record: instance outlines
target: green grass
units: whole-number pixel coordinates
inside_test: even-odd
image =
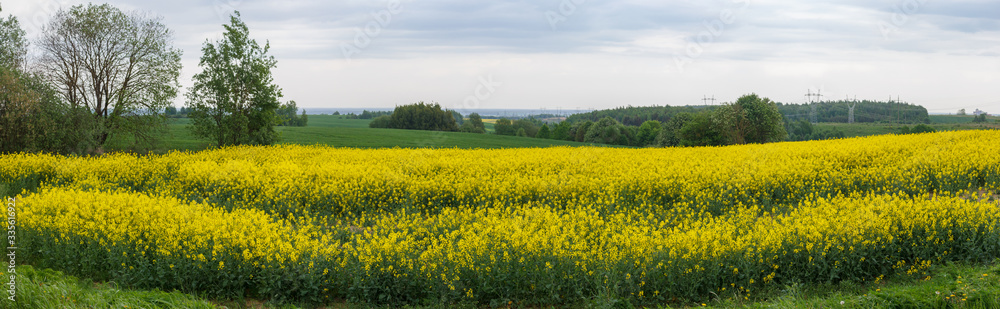
[[[995,262],[985,264],[950,264],[933,266],[924,273],[903,276],[865,284],[846,282],[831,284],[787,284],[783,288],[755,293],[751,298],[741,294],[721,294],[704,303],[707,307],[722,308],[1000,308],[1000,266]],[[0,301],[0,308],[276,308],[271,305],[251,300],[213,302],[177,292],[149,291],[121,289],[113,283],[96,283],[47,269],[39,270],[27,265],[17,267],[18,276],[17,302],[11,303],[5,298]],[[629,304],[610,299],[597,298],[566,307],[569,308],[633,308]],[[406,306],[410,308],[476,308],[473,304]],[[702,307],[699,303],[675,303],[656,306],[651,308],[679,308]],[[350,304],[339,302],[325,308],[372,308],[363,304]],[[292,305],[284,305],[279,308],[299,308]]]
[[[720,308],[1000,308],[1000,266],[995,262],[988,264],[952,264],[932,266],[926,273],[902,276],[874,283],[861,284],[849,282],[810,285],[790,284],[781,289],[770,291],[762,291],[755,301],[743,299],[743,295],[721,295],[705,305]],[[701,304],[689,304],[694,307]]]
[[[209,142],[195,137],[187,127],[190,123],[190,118],[176,118],[168,120],[167,131],[158,148],[159,152],[164,152],[167,150],[190,150],[194,151],[206,149],[209,145]]]
[[[170,293],[156,290],[151,291],[129,290],[121,289],[113,283],[97,283],[66,275],[61,272],[45,269],[38,270],[28,265],[19,265],[16,269],[17,275],[15,301],[11,302],[6,291],[9,286],[5,284],[3,299],[0,299],[0,308],[29,308],[33,309],[58,308],[218,308],[215,304],[190,295],[174,292]],[[4,272],[2,277],[9,278],[8,274]]]
[[[347,119],[343,116],[323,115],[308,115],[308,126],[311,127],[345,128],[368,128],[368,124],[372,120],[368,119]]]
[[[586,146],[591,144],[565,141],[485,134],[475,134],[456,132],[444,132],[367,128],[370,120],[356,119],[346,119],[342,116],[320,115],[309,115],[309,125],[305,127],[276,127],[281,134],[281,143],[310,145],[317,144],[341,147],[374,148],[411,147],[446,148],[509,148],[565,146]],[[167,126],[167,132],[162,142],[154,151],[160,153],[172,150],[187,150],[196,151],[208,148],[211,143],[194,137],[187,128],[191,119],[171,119]],[[491,125],[487,129],[492,130]]]
[[[167,292],[156,290],[137,290],[118,287],[114,282],[102,283],[67,275],[62,272],[49,269],[37,269],[30,265],[18,265],[16,269],[17,275],[15,301],[10,301],[6,283],[9,279],[4,280],[3,297],[0,297],[0,309],[35,309],[94,308],[204,308],[208,309],[227,308],[274,308],[291,309],[304,308],[291,304],[276,305],[255,300],[208,300],[193,295],[176,292]],[[350,304],[342,302],[336,302],[320,308],[376,308],[363,304]],[[477,308],[468,304],[458,304],[456,305],[436,305],[415,308]],[[0,277],[10,278],[4,269],[0,269]]]
[[[290,127],[278,129],[282,134],[282,143],[303,144],[320,144],[343,147],[378,148],[394,147],[469,148],[498,148],[567,146],[583,146],[588,144],[575,142],[486,134],[477,134],[454,132],[441,132],[391,129],[345,128]]]

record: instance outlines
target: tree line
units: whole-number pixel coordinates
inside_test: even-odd
[[[274,127],[279,125],[302,126],[308,122],[304,109],[300,116],[293,100],[281,105],[281,88],[274,83],[271,71],[278,62],[269,54],[269,43],[260,44],[250,38],[248,26],[241,21],[239,11],[232,15],[221,40],[205,40],[199,65],[202,70],[194,76],[194,86],[185,93],[185,105],[179,112],[171,103],[180,93],[181,51],[173,46],[173,32],[162,23],[163,17],[139,11],[126,11],[107,4],[86,4],[58,10],[43,27],[36,42],[38,57],[28,61],[29,41],[15,16],[0,19],[0,93],[0,152],[37,151],[59,153],[100,154],[108,147],[141,151],[152,147],[164,133],[167,117],[185,115],[192,118],[191,132],[220,146],[247,144],[266,145],[275,143],[279,137]]]
[[[512,135],[592,143],[638,147],[699,146],[773,142],[785,140],[786,135],[782,118],[773,102],[766,98],[762,98],[753,93],[740,98],[734,103],[719,107],[707,108],[686,107],[682,108],[660,107],[622,108],[574,115],[561,122],[549,124],[532,119],[520,119],[512,122],[503,118],[499,119],[495,126],[496,133],[502,135]],[[639,122],[637,126],[627,124],[619,121],[615,116],[635,124],[638,119],[650,119]],[[593,117],[602,117],[595,121]]]
[[[705,146],[773,142],[786,140],[787,134],[783,118],[774,102],[753,93],[741,97],[733,103],[713,108],[627,108],[605,111],[596,111],[580,116],[575,115],[557,123],[547,123],[532,117],[516,119],[499,118],[494,125],[494,133],[498,135],[516,136],[639,147],[654,146]],[[396,107],[391,114],[377,117],[368,124],[372,128],[382,128],[468,132],[473,133],[485,133],[485,128],[479,114],[469,114],[469,120],[464,122],[461,113],[441,108],[439,104],[418,103]],[[627,125],[615,119],[613,114],[629,119],[643,119],[644,112],[649,112],[667,121],[646,120],[635,126]],[[596,115],[604,115],[595,121],[588,119]]]
[[[589,121],[595,122],[607,117],[609,117],[627,126],[641,126],[645,121],[654,120],[664,123],[668,121],[676,115],[682,113],[696,113],[705,109],[715,108],[711,106],[666,106],[654,106],[636,107],[630,106],[604,110],[600,110],[570,115],[566,120],[575,123]]]
[[[927,109],[921,106],[890,101],[872,101],[868,100],[854,101],[839,100],[819,102],[812,104],[778,104],[778,109],[786,118],[790,122],[800,120],[812,121],[813,111],[813,105],[815,105],[815,122],[830,122],[847,123],[849,119],[850,105],[855,104],[854,121],[860,123],[896,123],[911,124],[930,123]]]

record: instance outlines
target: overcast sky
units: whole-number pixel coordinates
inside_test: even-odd
[[[189,88],[205,40],[218,40],[231,12],[239,9],[255,40],[271,42],[271,53],[277,58],[276,81],[283,89],[284,100],[295,100],[300,107],[388,107],[420,101],[434,101],[451,108],[610,108],[619,106],[700,105],[704,96],[715,96],[717,105],[752,91],[780,102],[803,103],[807,91],[823,93],[825,99],[853,98],[886,100],[891,96],[927,107],[933,114],[978,108],[1000,114],[1000,4],[992,0],[937,1],[933,0],[761,1],[619,1],[573,0],[499,1],[411,0],[394,1],[248,0],[191,0],[147,1],[117,0],[108,2],[121,8],[142,10],[161,15],[165,24],[175,32],[175,47],[184,50],[181,84]],[[32,37],[55,10],[86,2],[78,0],[0,0],[4,15],[15,14]]]

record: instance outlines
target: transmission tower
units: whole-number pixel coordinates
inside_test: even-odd
[[[812,98],[815,97],[817,102],[819,101],[819,97],[821,97],[821,90],[818,90],[817,93],[811,93],[811,89],[807,89],[807,94],[805,95],[811,106],[810,119],[812,123],[817,123],[817,113],[816,111],[817,107]]]
[[[854,123],[854,112],[856,104],[856,96],[854,100],[851,100],[851,102],[849,106],[849,110],[848,123]]]
[[[707,102],[710,101],[713,103],[710,105],[714,105],[715,100],[714,95],[710,98],[706,97],[708,96],[703,96],[703,97],[702,101],[706,103],[706,105],[708,105]]]

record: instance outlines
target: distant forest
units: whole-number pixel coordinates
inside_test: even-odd
[[[695,113],[716,108],[716,106],[659,106],[637,107],[628,106],[605,110],[601,110],[571,115],[566,120],[571,123],[590,121],[596,122],[605,117],[610,117],[627,126],[639,126],[647,120],[655,120],[665,123],[679,113]],[[857,102],[855,109],[855,122],[862,123],[895,123],[914,124],[930,122],[926,108],[906,103],[884,102],[863,100]],[[849,101],[826,101],[816,103],[816,122],[831,122],[848,123]],[[787,104],[777,103],[779,111],[784,117],[786,124],[800,120],[810,121],[811,106],[807,104]]]
[[[606,117],[610,117],[627,126],[640,126],[644,122],[648,120],[656,120],[665,123],[679,113],[696,113],[714,108],[714,106],[659,106],[637,107],[628,106],[605,110],[599,110],[586,113],[574,114],[568,117],[566,121],[573,123],[591,121],[596,122]]]
[[[911,124],[930,123],[927,110],[922,106],[905,103],[870,101],[869,100],[857,101],[854,113],[854,121],[860,123],[902,123]],[[815,103],[816,107],[816,117],[815,122],[829,122],[848,123],[850,101],[828,101]],[[792,122],[800,120],[810,121],[811,106],[807,104],[784,104],[778,103],[779,112],[784,115],[786,122]]]

